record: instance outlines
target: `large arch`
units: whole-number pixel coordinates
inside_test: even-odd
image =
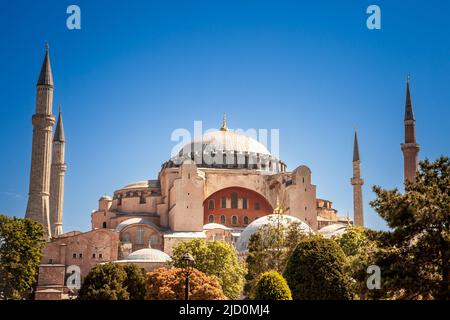
[[[223,172],[207,172],[207,178],[205,184],[205,198],[209,197],[216,192],[223,189],[233,187],[240,187],[251,190],[260,193],[263,197],[267,197],[267,191],[265,185],[267,175],[259,173],[235,174],[231,173],[223,174]]]
[[[231,228],[244,228],[253,221],[260,217],[273,213],[273,208],[267,199],[262,195],[256,191],[238,186],[233,186],[218,190],[206,198],[203,203],[204,213],[204,224],[211,223],[218,223]]]
[[[121,243],[131,243],[133,252],[140,249],[148,248],[150,247],[154,249],[163,250],[163,236],[161,232],[156,228],[149,224],[145,223],[133,223],[135,224],[130,224],[124,227],[120,230],[120,239]]]

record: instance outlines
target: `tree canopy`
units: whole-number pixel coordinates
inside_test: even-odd
[[[352,297],[350,289],[349,279],[345,271],[346,258],[342,250],[335,241],[318,236],[311,236],[300,241],[288,261],[284,274],[292,293],[293,299],[298,300],[346,300]]]
[[[450,168],[450,161],[448,157],[439,157],[434,163],[428,160],[422,161],[414,183],[405,182],[405,193],[400,193],[397,189],[391,190],[385,190],[378,186],[373,188],[377,196],[370,204],[387,223],[392,231],[373,234],[380,245],[380,249],[376,255],[376,264],[381,267],[383,281],[381,291],[384,297],[410,299],[450,299]]]
[[[292,222],[287,225],[282,223],[276,224],[268,224],[263,226],[249,238],[248,251],[246,260],[248,271],[246,277],[246,282],[244,292],[247,296],[250,293],[257,280],[262,273],[272,270],[282,273],[286,266],[288,259],[298,243],[307,236],[302,229],[298,222]]]
[[[244,277],[246,273],[245,267],[238,259],[236,250],[232,245],[223,241],[205,241],[201,239],[195,239],[190,241],[181,242],[175,246],[173,250],[172,263],[175,267],[181,267],[181,256],[185,253],[190,253],[193,257],[195,261],[195,268],[207,275],[217,277],[220,284],[226,297],[230,299],[239,299],[244,283]]]
[[[252,290],[250,297],[254,300],[292,300],[291,292],[286,281],[281,274],[276,271],[269,271],[262,274],[259,278],[256,284]]]
[[[160,268],[147,274],[147,281],[146,285],[147,289],[146,300],[185,300],[185,274],[181,268]],[[202,272],[196,269],[193,269],[189,276],[189,300],[222,300],[226,299],[221,287],[216,277],[208,276]]]
[[[38,269],[42,256],[42,250],[45,244],[45,240],[43,236],[43,227],[38,223],[29,219],[21,219],[8,217],[4,215],[0,215],[0,299],[22,299],[30,290],[36,281]]]
[[[122,265],[114,263],[98,264],[93,268],[91,270],[85,278],[79,292],[79,299],[84,300],[144,300],[146,293],[146,273],[144,269],[134,264],[128,264]]]
[[[144,300],[146,292],[146,273],[144,269],[134,264],[127,264],[122,266],[126,274],[126,278],[123,283],[123,285],[126,289],[129,295],[129,300]]]

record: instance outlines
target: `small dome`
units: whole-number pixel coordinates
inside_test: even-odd
[[[127,258],[126,256],[126,260],[144,260],[148,262],[167,262],[171,260],[170,256],[164,252],[156,249],[148,248],[144,248],[146,249],[141,249],[131,253]]]
[[[231,230],[230,228],[225,226],[221,224],[215,223],[208,223],[203,226],[203,230],[221,229],[226,230]]]
[[[152,188],[160,188],[160,184],[159,180],[142,180],[144,181],[140,181],[134,182],[123,187],[117,190],[117,191],[124,190],[133,189]]]
[[[280,223],[286,226],[293,222],[296,222],[300,224],[300,227],[305,234],[310,234],[315,232],[309,227],[309,225],[297,218],[293,216],[284,214],[280,216],[277,214],[270,214],[257,219],[251,223],[242,231],[240,236],[236,244],[236,249],[240,252],[246,251],[248,248],[248,243],[252,235],[265,225],[271,225],[276,226],[278,222],[278,218],[280,217]]]
[[[100,201],[105,200],[112,201],[112,198],[110,196],[104,195],[98,200]]]
[[[324,227],[319,230],[318,232],[326,238],[330,238],[336,235],[339,235],[345,232],[345,231],[349,226],[348,224],[340,223],[336,223]]]

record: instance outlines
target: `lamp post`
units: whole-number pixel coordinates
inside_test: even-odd
[[[181,256],[182,265],[182,270],[185,275],[185,300],[189,300],[189,276],[192,270],[194,262],[194,259],[191,254],[187,253],[186,253]]]

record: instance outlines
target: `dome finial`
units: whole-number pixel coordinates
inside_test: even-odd
[[[226,114],[224,111],[223,116],[223,122],[222,126],[220,130],[223,131],[228,131],[228,129],[226,125]]]
[[[279,195],[277,192],[276,199],[276,206],[273,212],[273,213],[278,214],[283,214],[284,212],[284,210],[280,203],[279,199]]]

